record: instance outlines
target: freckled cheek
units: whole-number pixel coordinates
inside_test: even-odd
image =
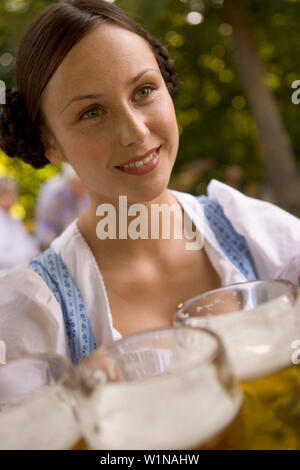
[[[85,160],[91,162],[95,161],[99,161],[99,156],[101,156],[101,160],[105,163],[106,157],[109,153],[109,149],[105,142],[103,142],[103,139],[95,138],[91,138],[91,136],[71,136],[62,140],[62,145],[66,155],[67,159],[74,162]]]
[[[165,101],[159,108],[155,114],[155,128],[159,136],[163,137],[168,144],[174,151],[176,154],[178,147],[179,135],[178,128],[175,111],[173,104],[171,99]]]

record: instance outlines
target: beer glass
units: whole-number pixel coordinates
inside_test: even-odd
[[[232,448],[245,449],[300,449],[300,365],[293,359],[295,340],[299,339],[299,301],[296,287],[287,281],[277,280],[266,280],[241,283],[211,291],[188,300],[179,306],[175,315],[174,324],[179,327],[186,325],[196,327],[203,326],[217,332],[223,341],[236,374],[242,386],[244,398],[240,421],[242,425],[230,437],[228,445]]]
[[[71,386],[75,371],[69,361],[63,357],[54,355],[39,354],[25,356],[10,361],[6,364],[0,365],[0,450],[36,450],[71,449],[81,436],[78,424],[73,416]]]
[[[241,407],[242,395],[226,355],[222,342],[216,334],[203,328],[192,328],[188,327],[176,328],[171,327],[149,331],[129,336],[114,343],[106,351],[118,370],[122,380],[98,385],[85,394],[78,390],[78,413],[84,437],[90,449],[184,449],[212,448],[222,441],[225,431],[234,421]]]

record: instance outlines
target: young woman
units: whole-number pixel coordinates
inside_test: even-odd
[[[0,339],[6,342],[8,357],[31,352],[51,352],[70,356],[75,364],[96,348],[131,333],[170,325],[178,303],[200,293],[223,285],[250,279],[284,277],[296,282],[300,258],[300,221],[293,216],[270,204],[248,198],[230,187],[216,181],[209,183],[208,198],[200,198],[168,189],[169,178],[177,155],[179,138],[173,101],[177,93],[174,66],[165,48],[115,5],[101,0],[68,0],[48,6],[30,26],[22,39],[17,58],[17,90],[8,90],[0,121],[2,149],[10,156],[19,157],[37,169],[51,163],[69,162],[79,176],[90,198],[90,206],[52,244],[50,249],[28,267],[0,272]],[[143,222],[150,234],[156,228],[151,210],[154,205],[177,209],[169,235],[165,237],[160,226],[158,237],[136,238],[124,235],[99,238],[99,215],[105,209],[114,208],[117,235],[125,217],[119,196],[125,196],[128,205],[141,204],[146,210]],[[183,229],[184,216],[192,222],[194,231],[204,237],[204,248],[186,250],[189,239],[186,233],[180,238],[175,236],[176,229]],[[192,210],[195,205],[201,207],[202,213]],[[133,213],[128,213],[127,223],[133,220]]]

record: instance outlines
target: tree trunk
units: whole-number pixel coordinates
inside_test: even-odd
[[[265,76],[262,63],[257,55],[248,29],[243,6],[243,0],[225,0],[224,5],[225,20],[233,26],[233,50],[237,65],[240,72],[243,85],[257,126],[260,146],[267,178],[275,198],[275,202],[283,208],[299,216],[300,212],[300,176],[289,137],[285,129],[274,98],[270,90],[265,83]]]

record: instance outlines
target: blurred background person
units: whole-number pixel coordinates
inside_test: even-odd
[[[40,191],[35,208],[35,235],[42,251],[49,247],[53,239],[60,235],[69,224],[77,217],[81,214],[88,204],[88,197],[84,188],[76,173],[70,165],[66,164],[61,172],[44,183]]]
[[[22,223],[14,218],[10,214],[10,209],[17,200],[19,192],[19,187],[17,182],[15,179],[8,177],[2,177],[0,180],[0,269],[5,269],[28,264],[31,260],[39,254],[38,245],[34,237],[28,234]]]

